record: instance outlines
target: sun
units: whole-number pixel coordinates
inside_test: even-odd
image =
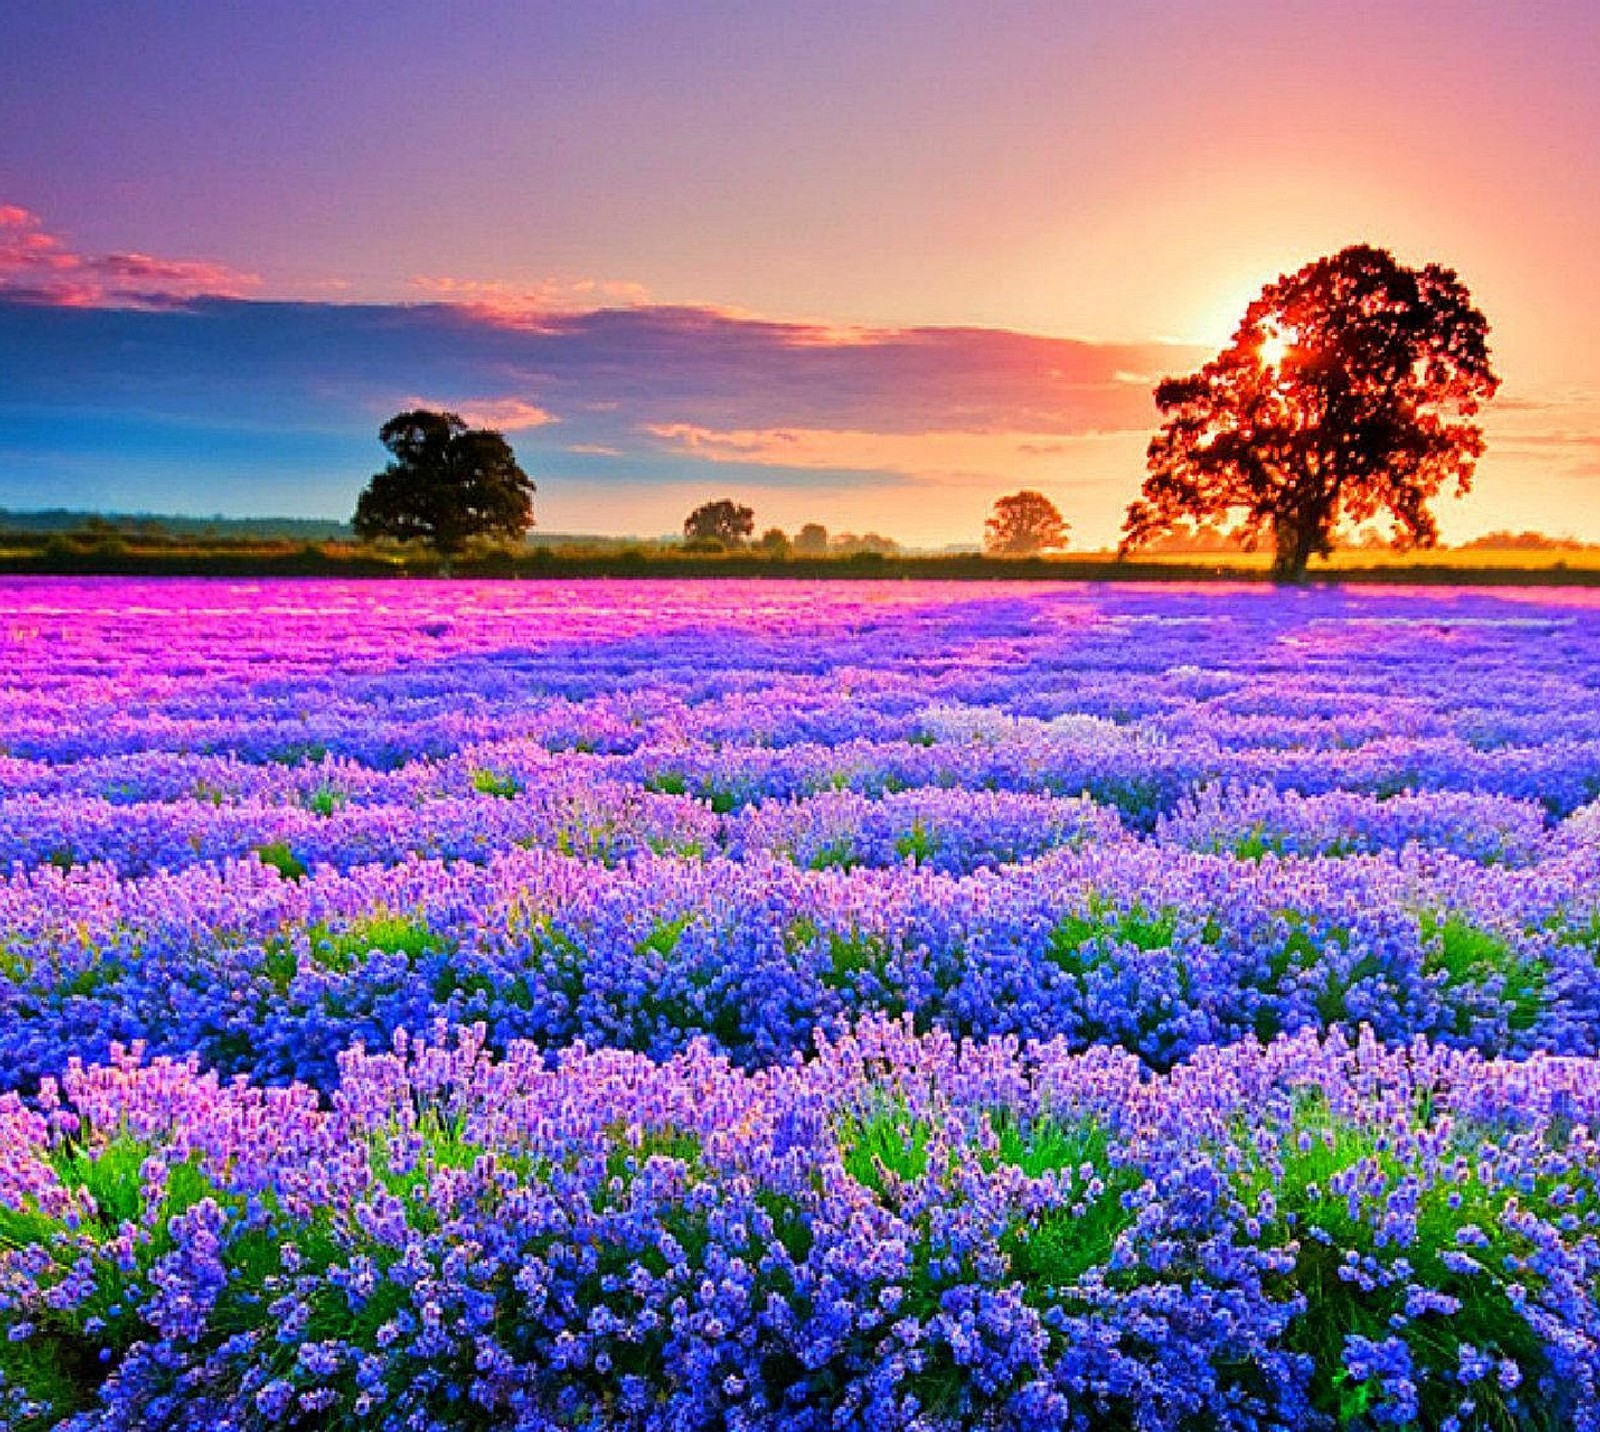
[[[1269,325],[1264,328],[1258,344],[1258,355],[1263,368],[1278,368],[1292,347],[1292,335],[1275,325]]]

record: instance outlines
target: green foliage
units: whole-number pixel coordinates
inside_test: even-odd
[[[471,771],[471,783],[476,792],[493,797],[507,799],[516,798],[525,788],[515,777],[508,775],[500,775],[483,767]]]
[[[1351,964],[1328,958],[1330,945],[1347,952],[1352,932],[1343,926],[1330,925],[1299,911],[1287,909],[1276,912],[1274,929],[1256,935],[1257,942],[1267,952],[1265,990],[1274,994],[1286,979],[1309,972],[1318,975],[1321,981],[1314,997],[1320,1019],[1327,1024],[1349,1023],[1348,995],[1356,985],[1377,975],[1381,967],[1378,954],[1369,952]],[[1281,1032],[1280,1020],[1268,1007],[1258,1011],[1255,1023],[1256,1036],[1266,1041]]]
[[[329,817],[348,803],[348,795],[333,786],[325,784],[320,786],[306,798],[306,808],[323,817]]]
[[[848,870],[855,868],[860,863],[853,841],[846,835],[820,845],[807,862],[809,868],[815,870],[837,869]]]
[[[384,911],[356,920],[343,930],[335,930],[323,921],[306,928],[306,955],[314,966],[331,973],[348,974],[358,968],[373,951],[404,955],[413,966],[427,954],[446,948],[444,942],[421,917],[397,915]],[[262,970],[281,993],[286,991],[299,970],[298,944],[289,936],[281,936],[267,943]]]
[[[1169,908],[1153,913],[1136,904],[1125,911],[1118,911],[1096,898],[1091,898],[1083,914],[1071,914],[1060,920],[1051,932],[1047,947],[1049,957],[1071,973],[1082,974],[1104,962],[1109,944],[1126,943],[1146,952],[1171,945],[1178,921],[1178,912]]]
[[[1159,778],[1129,773],[1100,776],[1090,782],[1084,794],[1103,805],[1111,805],[1136,826],[1148,829],[1166,805],[1168,794]],[[1132,720],[1132,713],[1112,711],[1109,715],[1121,725]]]
[[[919,817],[914,820],[910,831],[895,841],[895,849],[898,855],[919,865],[927,863],[937,853],[939,842],[937,834],[926,827]]]
[[[1121,1234],[1133,1224],[1134,1216],[1124,1196],[1138,1184],[1134,1174],[1112,1162],[1109,1130],[1090,1118],[1062,1120],[1046,1114],[1025,1124],[1009,1114],[992,1119],[996,1140],[995,1162],[1018,1168],[1032,1179],[1051,1174],[1068,1176],[1076,1196],[1071,1204],[1053,1207],[1020,1222],[1006,1233],[1001,1244],[1030,1301],[1045,1306],[1092,1269],[1106,1265]]]
[[[1333,1114],[1319,1089],[1304,1089],[1296,1097],[1271,1160],[1261,1157],[1261,1131],[1240,1119],[1234,1155],[1236,1185],[1248,1206],[1270,1193],[1274,1212],[1262,1241],[1290,1242],[1297,1248],[1295,1267],[1281,1278],[1281,1295],[1304,1294],[1304,1304],[1287,1332],[1289,1347],[1314,1359],[1313,1402],[1340,1426],[1359,1427],[1377,1388],[1350,1379],[1338,1354],[1351,1334],[1379,1340],[1400,1332],[1421,1375],[1423,1427],[1442,1426],[1460,1402],[1460,1349],[1469,1345],[1495,1359],[1510,1356],[1525,1370],[1547,1366],[1542,1341],[1522,1314],[1513,1285],[1539,1281],[1531,1243],[1505,1215],[1518,1201],[1544,1214],[1570,1195],[1551,1185],[1491,1191],[1481,1182],[1471,1159],[1463,1160],[1461,1177],[1428,1182],[1417,1203],[1415,1241],[1407,1245],[1384,1239],[1382,1216],[1351,1217],[1351,1197],[1381,1200],[1408,1183],[1411,1171],[1393,1151],[1392,1135],[1386,1128]],[[1473,1385],[1476,1413],[1462,1428],[1506,1429],[1533,1425],[1513,1414],[1492,1376]],[[1405,1317],[1407,1287],[1419,1284],[1459,1300],[1457,1312]],[[1344,1272],[1349,1253],[1389,1270],[1409,1264],[1410,1275],[1359,1281]],[[1371,1192],[1356,1196],[1342,1190],[1341,1179],[1360,1167],[1382,1176],[1365,1180]],[[1470,1252],[1480,1271],[1455,1272],[1440,1255]],[[1463,1249],[1458,1233],[1470,1226],[1487,1244]],[[1433,1118],[1426,1100],[1416,1113],[1423,1127]]]
[[[1423,966],[1428,973],[1443,973],[1446,989],[1497,982],[1504,1001],[1510,1006],[1507,1021],[1511,1030],[1527,1030],[1536,1024],[1544,1008],[1546,969],[1543,962],[1517,951],[1507,937],[1478,928],[1457,912],[1443,914],[1425,913],[1419,919],[1421,937],[1428,947]]]
[[[672,1125],[641,1127],[616,1124],[607,1129],[608,1148],[606,1164],[607,1178],[628,1182],[651,1158],[663,1158],[678,1161],[692,1168],[702,1157],[702,1141],[696,1133]]]
[[[174,1248],[169,1221],[219,1193],[200,1170],[197,1157],[167,1166],[157,1182],[145,1179],[154,1146],[122,1133],[101,1141],[86,1129],[75,1139],[64,1139],[49,1150],[48,1161],[63,1186],[79,1194],[84,1215],[65,1218],[44,1214],[31,1196],[19,1208],[0,1204],[0,1250],[45,1252],[55,1266],[58,1281],[88,1273],[93,1282],[86,1296],[68,1306],[36,1308],[31,1335],[20,1339],[0,1339],[0,1379],[49,1409],[31,1425],[44,1429],[93,1406],[106,1376],[132,1344],[151,1333],[138,1313],[154,1266]],[[126,1224],[142,1224],[150,1231],[132,1239],[128,1255],[115,1254],[108,1247]],[[153,1217],[141,1219],[148,1186],[162,1189]]]
[[[645,844],[654,854],[692,860],[704,858],[707,852],[704,842],[693,839],[686,840],[653,834],[645,836]]]
[[[1235,839],[1226,849],[1238,860],[1259,861],[1268,854],[1283,855],[1285,847],[1282,837],[1268,834],[1263,823],[1257,821],[1248,833]]]
[[[658,920],[647,936],[639,942],[638,949],[641,953],[649,952],[665,958],[675,953],[682,936],[692,921],[691,914],[684,914],[669,920]]]
[[[857,932],[849,935],[832,932],[827,936],[828,962],[820,977],[823,984],[829,988],[841,990],[852,989],[865,977],[870,976],[882,986],[886,997],[880,1007],[897,1015],[903,1008],[903,1003],[895,997],[888,970],[889,949],[881,937]]]
[[[653,793],[679,796],[690,795],[706,803],[715,813],[725,814],[739,807],[743,798],[738,791],[702,782],[697,789],[691,790],[690,778],[679,771],[662,771],[646,777],[642,784],[644,789]]]
[[[307,764],[316,764],[325,760],[330,752],[324,742],[312,740],[289,742],[269,753],[268,759],[275,763],[292,767]]]
[[[881,1196],[891,1193],[897,1185],[913,1182],[927,1175],[932,1128],[926,1121],[911,1116],[903,1104],[886,1103],[881,1108],[844,1118],[838,1131],[843,1167],[857,1182]]]
[[[262,865],[276,869],[284,879],[295,881],[303,880],[309,873],[304,863],[297,858],[287,843],[282,841],[274,841],[254,847],[254,852]]]

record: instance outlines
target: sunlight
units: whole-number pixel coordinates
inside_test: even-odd
[[[1275,325],[1268,325],[1264,329],[1258,345],[1258,353],[1262,366],[1266,368],[1278,368],[1293,346],[1293,335]]]

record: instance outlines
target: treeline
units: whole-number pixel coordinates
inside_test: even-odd
[[[68,509],[23,511],[0,508],[0,545],[12,552],[41,550],[53,537],[53,556],[109,555],[123,549],[168,549],[197,553],[240,548],[256,554],[287,553],[309,545],[333,544],[333,556],[342,560],[337,549],[355,541],[351,524],[333,519],[200,517],[172,514],[100,514]],[[527,532],[522,542],[528,549],[559,548],[566,557],[637,550],[712,553],[726,548],[811,558],[879,554],[886,557],[971,555],[977,548],[916,549],[876,532],[835,532],[813,521],[790,532],[770,526],[759,537],[730,542],[720,539],[649,540],[608,534]],[[1496,530],[1458,544],[1439,544],[1439,552],[1561,554],[1600,553],[1600,544],[1529,530]],[[1245,539],[1212,523],[1177,523],[1170,533],[1149,543],[1143,551],[1150,556],[1232,557],[1248,553]],[[1391,551],[1390,537],[1373,527],[1336,534],[1335,549],[1347,553]],[[394,552],[385,551],[379,565],[392,566]]]
[[[691,543],[605,543],[547,541],[549,545],[474,543],[447,559],[423,544],[312,542],[237,538],[221,541],[81,532],[70,534],[0,533],[0,574],[33,574],[235,578],[292,577],[425,579],[447,574],[466,579],[717,579],[1023,581],[1265,582],[1272,576],[1264,560],[1149,555],[1122,558],[1110,553],[1077,553],[1005,558],[975,551],[928,553],[829,550],[825,553],[776,552],[753,543],[737,548],[698,551]],[[1359,554],[1313,571],[1312,581],[1495,585],[1600,585],[1600,567],[1530,552],[1528,563],[1473,561],[1471,554],[1437,553],[1424,560],[1398,563],[1392,555],[1363,566]]]
[[[1148,542],[1142,550],[1151,555],[1216,555],[1241,554],[1250,550],[1247,539],[1236,531],[1228,531],[1213,523],[1178,522],[1165,534]],[[1600,545],[1583,542],[1571,536],[1553,536],[1533,530],[1520,531],[1496,530],[1458,544],[1439,543],[1435,551],[1470,553],[1575,553],[1600,552]],[[1349,553],[1394,551],[1393,535],[1373,526],[1333,534],[1333,550]]]
[[[285,517],[204,517],[177,514],[121,513],[96,513],[64,508],[25,511],[0,508],[0,534],[13,537],[22,535],[61,536],[81,540],[100,540],[112,537],[142,541],[200,541],[205,543],[272,540],[316,542],[349,539],[353,535],[350,523],[333,519]]]

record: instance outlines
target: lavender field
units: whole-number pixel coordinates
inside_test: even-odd
[[[835,583],[246,583],[0,580],[0,1428],[787,1429],[1600,1428],[1600,597],[1576,593]]]

